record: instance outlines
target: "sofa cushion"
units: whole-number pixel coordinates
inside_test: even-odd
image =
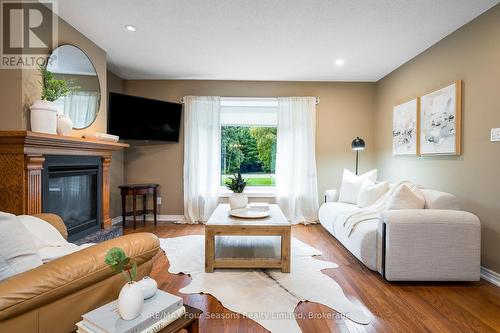
[[[348,228],[346,228],[340,223],[336,223],[334,226],[334,236],[358,259],[371,270],[377,270],[377,241],[378,219],[370,220],[359,223],[349,236]]]
[[[377,176],[377,170],[375,169],[363,174],[358,176],[346,169],[344,169],[342,182],[340,190],[339,201],[346,203],[357,204],[358,197],[362,183],[366,179],[368,179],[375,183]]]
[[[334,224],[337,219],[341,214],[347,213],[361,209],[355,205],[346,203],[338,202],[328,202],[323,204],[322,204],[319,210],[319,221],[330,233],[334,234]]]
[[[31,236],[23,224],[14,217],[9,218],[5,217],[0,218],[0,281],[4,280],[10,277],[42,265],[42,261]]]
[[[420,189],[425,199],[425,208],[428,209],[454,210],[460,210],[459,201],[457,197],[449,193],[428,189]]]

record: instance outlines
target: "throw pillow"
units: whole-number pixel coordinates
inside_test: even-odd
[[[42,260],[28,231],[20,221],[19,222],[15,216],[12,218],[0,218],[0,281],[4,280],[10,277],[42,265]]]
[[[375,169],[361,175],[356,175],[348,170],[344,169],[342,183],[340,190],[339,201],[340,202],[355,204],[357,204],[359,194],[362,183],[365,179],[368,179],[375,183],[377,176],[377,170]]]
[[[64,237],[60,233],[56,228],[49,223],[39,218],[33,216],[25,215],[17,216],[18,221],[22,223],[26,228],[30,234],[34,242],[37,249],[46,248],[44,247],[64,246],[68,244],[68,243]]]
[[[368,179],[365,179],[362,184],[360,190],[357,202],[358,207],[362,208],[370,206],[376,203],[389,189],[389,184],[387,181],[379,183],[375,183]]]
[[[391,197],[389,201],[389,209],[395,210],[400,209],[424,209],[425,205],[425,199],[420,189],[416,186],[411,186],[411,189],[407,184],[402,184],[395,190]]]

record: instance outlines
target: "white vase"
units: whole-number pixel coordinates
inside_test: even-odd
[[[141,280],[136,283],[141,287],[141,288],[143,295],[143,299],[147,299],[155,295],[157,291],[157,282],[153,279],[148,276],[146,276]]]
[[[54,103],[49,101],[41,100],[36,100],[30,108],[30,116],[31,130],[35,132],[45,133],[52,134],[57,134],[57,109]]]
[[[133,282],[124,285],[121,290],[118,299],[118,310],[120,315],[122,319],[127,320],[131,320],[136,318],[140,315],[143,310],[144,306],[144,299],[142,291],[140,286],[137,283]]]
[[[248,204],[248,197],[243,193],[233,193],[229,198],[229,202],[231,210],[242,208],[246,208]]]
[[[71,134],[73,126],[73,122],[71,120],[68,116],[58,115],[57,124],[57,133],[60,135],[64,136],[68,136]]]

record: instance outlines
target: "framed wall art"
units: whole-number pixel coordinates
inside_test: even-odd
[[[419,98],[415,98],[405,103],[398,105],[393,108],[393,155],[418,155],[419,146],[418,135],[418,124],[419,102]]]
[[[422,96],[420,99],[420,155],[461,155],[461,90],[462,82],[459,80],[445,87]]]

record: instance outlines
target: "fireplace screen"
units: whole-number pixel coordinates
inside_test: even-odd
[[[99,229],[100,227],[100,202],[101,186],[100,161],[96,160],[93,164],[86,158],[82,157],[83,160],[73,157],[68,157],[67,162],[63,161],[61,156],[57,156],[57,162],[45,159],[48,165],[44,166],[44,194],[42,198],[44,211],[57,214],[63,219],[67,227],[70,240],[75,240]]]

